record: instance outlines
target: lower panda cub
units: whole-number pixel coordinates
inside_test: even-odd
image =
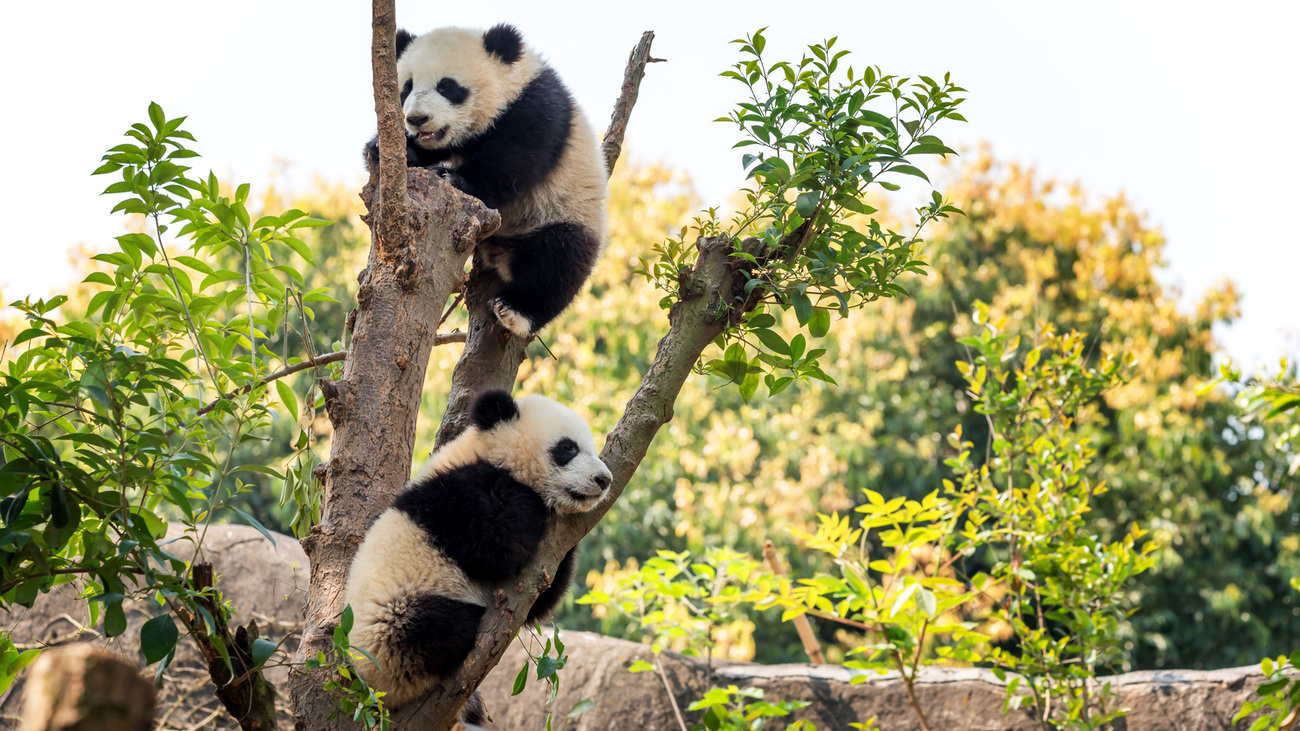
[[[472,649],[493,585],[516,576],[533,557],[543,537],[550,512],[577,513],[594,509],[605,497],[613,477],[598,456],[588,424],[575,412],[548,398],[530,395],[516,401],[505,391],[488,391],[478,396],[471,410],[472,425],[459,437],[440,448],[370,528],[352,563],[345,596],[354,613],[351,643],[369,652],[379,665],[362,658],[355,669],[372,687],[385,692],[388,705],[398,707],[422,696],[438,677],[455,673]],[[567,591],[573,571],[576,548],[562,560],[551,587],[540,595],[527,616],[530,623],[547,615]],[[462,714],[465,722],[483,723],[482,704],[476,693]]]

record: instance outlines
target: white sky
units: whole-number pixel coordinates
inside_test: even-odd
[[[1035,165],[1043,174],[1081,183],[1098,196],[1124,192],[1169,236],[1167,281],[1181,286],[1190,299],[1225,276],[1244,292],[1243,318],[1222,336],[1234,358],[1256,364],[1300,347],[1300,234],[1288,213],[1300,198],[1296,81],[1300,68],[1300,3],[1087,2],[1083,3],[686,2],[666,0],[645,3],[445,2],[398,0],[398,25],[418,33],[442,25],[484,26],[512,21],[550,60],[599,129],[604,127],[630,49],[643,29],[657,31],[653,54],[669,61],[649,67],[624,150],[640,160],[663,160],[692,173],[707,204],[719,204],[742,182],[732,129],[709,121],[724,114],[737,91],[715,75],[736,59],[728,40],[769,25],[767,57],[796,57],[803,45],[837,33],[857,66],[872,64],[899,75],[951,73],[970,93],[963,113],[971,122],[940,133],[953,145],[989,141],[998,159]],[[196,167],[264,185],[274,156],[294,163],[292,179],[304,183],[312,173],[361,182],[361,147],[375,129],[369,72],[369,3],[229,0],[221,3],[97,2],[7,2],[0,5],[1,137],[6,143],[0,200],[7,214],[0,228],[0,289],[6,301],[55,291],[72,276],[65,250],[79,242],[103,248],[122,227],[100,192],[111,180],[89,177],[103,153],[156,99],[172,117],[184,114],[205,158]]]

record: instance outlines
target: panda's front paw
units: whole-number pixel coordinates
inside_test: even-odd
[[[519,337],[527,337],[532,334],[532,323],[528,318],[509,307],[499,298],[495,298],[489,303],[492,310],[503,326]]]
[[[466,180],[456,170],[440,165],[434,165],[426,168],[431,172],[460,190],[465,191]]]

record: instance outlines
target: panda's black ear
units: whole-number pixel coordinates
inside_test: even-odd
[[[402,29],[396,31],[396,58],[400,58],[410,42],[414,40],[416,36]]]
[[[500,423],[518,418],[520,413],[516,403],[509,393],[503,390],[490,390],[482,393],[477,397],[471,411],[471,417],[475,426],[484,431],[491,430]]]
[[[484,46],[488,54],[497,56],[501,61],[507,64],[512,64],[519,60],[523,51],[523,40],[521,34],[514,26],[507,24],[498,24],[487,31],[483,36]]]

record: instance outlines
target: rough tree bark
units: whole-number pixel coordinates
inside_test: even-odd
[[[303,636],[294,660],[301,662],[331,648],[331,636],[343,606],[343,591],[351,560],[368,527],[409,478],[421,390],[442,309],[461,282],[464,266],[474,245],[500,227],[500,215],[420,169],[407,169],[395,72],[395,26],[392,0],[374,0],[373,54],[375,97],[380,134],[379,181],[372,179],[361,193],[370,213],[366,219],[373,236],[367,268],[362,271],[352,340],[341,380],[320,382],[334,430],[329,461],[317,471],[325,489],[321,521],[301,543],[312,564]],[[294,673],[289,684],[296,728],[314,730],[352,725],[344,719],[326,720],[338,704],[325,690],[326,671]]]
[[[256,621],[240,626],[232,633],[222,608],[221,594],[215,593],[197,599],[198,603],[212,617],[213,625],[210,630],[202,617],[181,608],[176,612],[197,644],[205,660],[219,700],[244,731],[272,731],[277,727],[275,700],[277,691],[265,678],[253,659],[252,646],[260,634]],[[202,590],[216,587],[213,565],[207,562],[200,562],[193,565],[192,580],[195,589]]]

